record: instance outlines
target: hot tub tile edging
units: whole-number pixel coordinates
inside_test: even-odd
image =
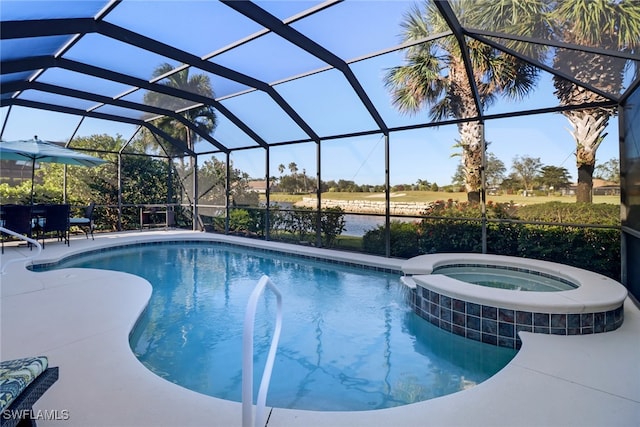
[[[622,324],[624,319],[623,304],[615,309],[604,312],[586,313],[556,313],[534,312],[494,306],[466,301],[441,293],[432,291],[419,282],[414,290],[413,303],[414,313],[442,329],[473,340],[504,347],[519,349],[522,343],[518,335],[520,331],[559,335],[580,335],[606,332],[618,329]]]

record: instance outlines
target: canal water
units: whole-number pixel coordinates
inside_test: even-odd
[[[362,237],[368,231],[379,227],[385,225],[385,220],[384,216],[363,215],[355,214],[345,214],[345,229],[342,234],[343,236]],[[293,209],[293,204],[281,202],[277,204],[283,209]],[[392,219],[395,221],[401,220],[397,216]],[[410,217],[407,221],[414,221]]]

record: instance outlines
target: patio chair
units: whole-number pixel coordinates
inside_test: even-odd
[[[70,225],[79,227],[85,234],[88,240],[89,232],[91,235],[93,241],[94,239],[93,232],[94,226],[92,217],[95,206],[95,202],[91,202],[84,210],[84,217],[74,217],[70,218]]]
[[[32,213],[30,205],[3,205],[1,209],[1,219],[0,224],[5,228],[28,237],[32,237]],[[1,235],[2,253],[4,253],[4,244],[5,240],[8,235],[5,233],[0,233]],[[31,244],[28,245],[31,249]]]
[[[46,235],[54,233],[58,240],[58,241],[62,241],[69,246],[70,214],[70,205],[66,204],[53,204],[51,205],[46,205],[44,211],[44,220],[42,223],[40,230],[40,236],[42,240],[43,249],[44,248]]]
[[[48,367],[48,357],[41,356],[0,362],[0,427],[11,427],[25,425],[36,426],[35,420],[31,419],[33,404],[59,379],[59,367]]]

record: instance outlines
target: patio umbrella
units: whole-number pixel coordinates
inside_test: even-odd
[[[15,160],[30,161],[32,165],[31,204],[33,204],[34,190],[35,162],[46,163],[56,163],[91,167],[99,165],[106,162],[105,160],[63,147],[50,142],[39,140],[36,138],[32,140],[6,141],[0,141],[0,160]]]

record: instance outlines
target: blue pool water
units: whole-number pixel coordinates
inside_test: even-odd
[[[519,268],[513,268],[491,265],[457,265],[438,267],[433,270],[432,274],[442,274],[458,280],[477,285],[502,289],[521,291],[550,292],[565,291],[575,289],[578,287],[566,280],[543,273]]]
[[[421,401],[456,392],[477,384],[492,376],[514,357],[516,351],[485,344],[448,333],[420,318],[409,309],[407,289],[400,283],[399,275],[219,244],[179,243],[134,246],[87,255],[60,263],[54,268],[87,267],[124,271],[144,277],[153,285],[153,293],[147,308],[130,337],[130,345],[138,359],[149,369],[165,379],[198,392],[228,400],[241,401],[241,355],[244,314],[249,296],[261,276],[267,274],[283,294],[283,328],[267,400],[267,406],[312,410],[351,411],[387,408]],[[269,347],[275,318],[276,298],[268,290],[258,304],[254,344],[256,349],[254,390],[257,390]]]

